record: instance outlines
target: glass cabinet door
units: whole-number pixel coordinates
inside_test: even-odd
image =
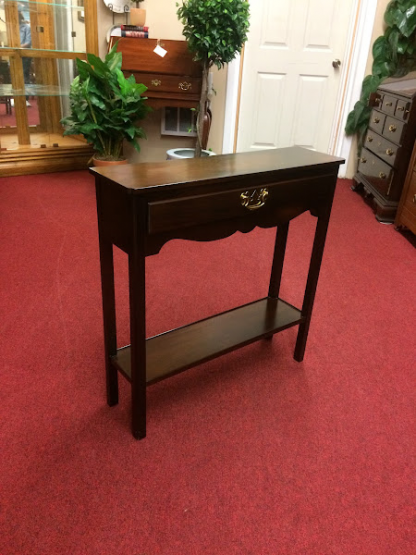
[[[97,53],[98,47],[96,39],[96,9],[95,0],[59,0],[54,2],[47,0],[30,1],[0,0],[0,164],[9,151],[23,151],[33,149],[79,148],[84,149],[88,146],[82,137],[63,137],[63,128],[59,121],[69,113],[69,90],[71,82],[76,75],[76,58],[86,58],[86,52]]]

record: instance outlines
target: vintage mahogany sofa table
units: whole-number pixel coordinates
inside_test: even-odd
[[[91,168],[91,173],[95,175],[103,304],[107,400],[110,407],[118,403],[118,371],[131,382],[132,402],[132,433],[135,438],[144,438],[146,434],[146,386],[203,362],[295,325],[299,326],[294,355],[295,361],[303,360],[339,166],[345,160],[297,147],[224,155],[200,159],[177,160],[102,168]],[[158,253],[163,245],[172,238],[205,241],[219,240],[236,232],[248,232],[257,227],[277,229],[268,295],[256,301],[186,326],[146,339],[145,274],[145,257]],[[278,297],[290,220],[309,210],[317,219],[315,234],[302,308],[298,309]],[[113,244],[128,254],[131,345],[117,350],[116,335]]]

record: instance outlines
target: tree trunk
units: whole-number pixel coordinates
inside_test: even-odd
[[[207,106],[208,94],[208,63],[204,62],[203,66],[201,92],[197,122],[197,138],[195,152],[195,158],[201,157],[201,145],[203,133],[203,129]]]

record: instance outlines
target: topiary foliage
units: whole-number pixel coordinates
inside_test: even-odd
[[[187,40],[189,49],[194,55],[194,59],[201,62],[203,70],[201,95],[198,114],[196,156],[200,155],[200,136],[202,132],[202,124],[205,115],[208,95],[208,73],[210,68],[215,65],[219,69],[234,59],[241,50],[247,39],[247,34],[249,27],[249,2],[245,0],[184,0],[180,7],[178,3],[177,16],[183,24],[183,34]]]
[[[364,78],[360,98],[348,116],[345,129],[347,135],[358,134],[359,149],[369,124],[371,109],[369,105],[370,95],[375,92],[382,82],[389,77],[401,77],[416,69],[416,0],[392,0],[387,6],[384,16],[386,27],[384,34],[375,40],[372,50],[373,57],[372,74]]]

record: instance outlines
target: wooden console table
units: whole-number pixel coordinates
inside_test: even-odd
[[[299,326],[294,356],[298,362],[303,359],[339,166],[342,159],[296,147],[226,155],[200,159],[191,159],[90,169],[95,176],[99,235],[104,323],[107,400],[110,406],[118,404],[118,371],[131,382],[132,400],[132,432],[135,438],[144,438],[146,434],[146,386],[211,359],[295,325]],[[267,297],[223,313],[151,338],[146,339],[145,296],[145,257],[157,253],[170,239],[215,240],[229,236],[237,231],[247,232],[257,227],[278,227],[269,289]],[[308,210],[318,218],[302,309],[297,309],[278,297],[290,220]],[[131,345],[117,350],[116,337],[113,244],[128,253]]]

